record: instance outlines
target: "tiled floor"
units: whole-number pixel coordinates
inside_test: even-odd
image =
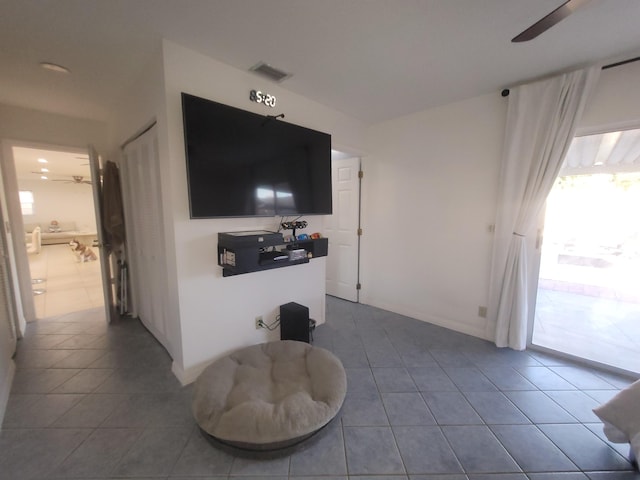
[[[629,446],[610,444],[603,439],[602,428],[590,409],[612,396],[631,380],[577,366],[542,354],[499,350],[490,343],[381,310],[328,297],[327,323],[315,329],[315,344],[330,349],[342,359],[348,375],[348,394],[339,418],[301,451],[272,460],[252,460],[217,450],[204,440],[189,414],[190,387],[182,388],[171,374],[169,356],[137,321],[122,320],[107,328],[99,309],[30,324],[26,338],[20,342],[16,359],[18,368],[0,439],[0,479],[91,478],[202,479],[413,480],[544,480],[624,480],[640,478],[625,458]]]
[[[33,296],[36,310],[36,317],[41,319],[102,306],[104,302],[100,266],[100,260],[80,263],[67,244],[59,245],[43,245],[40,254],[30,254],[29,259],[31,278],[44,280],[44,282],[32,285],[34,289],[44,289],[45,293]],[[98,255],[98,247],[91,247],[94,252]]]

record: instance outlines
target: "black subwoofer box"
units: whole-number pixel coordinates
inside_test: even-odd
[[[292,302],[291,302],[280,306],[280,326],[281,340],[295,340],[309,343],[309,311],[308,307]]]

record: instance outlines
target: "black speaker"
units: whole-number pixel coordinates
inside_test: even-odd
[[[280,306],[280,326],[281,340],[295,340],[309,343],[309,311],[308,307],[292,302],[291,302]]]

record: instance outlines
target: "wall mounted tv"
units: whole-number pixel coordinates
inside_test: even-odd
[[[248,216],[284,216],[308,214],[332,214],[331,168],[331,135],[285,122],[269,116],[256,114],[188,94],[182,92],[182,100],[190,211],[191,218],[243,217]]]

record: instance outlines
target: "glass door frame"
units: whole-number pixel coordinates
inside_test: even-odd
[[[546,347],[532,343],[535,322],[538,288],[539,284],[542,250],[545,223],[546,203],[540,213],[535,231],[536,235],[527,235],[528,268],[528,283],[529,287],[528,296],[529,304],[527,326],[527,349],[533,351],[547,354],[564,359],[617,374],[628,375],[637,379],[638,374],[618,367]],[[574,137],[579,137],[602,134],[625,130],[640,129],[640,123],[636,121],[610,125],[603,127],[584,129],[578,129]],[[558,177],[563,176],[561,171]]]

